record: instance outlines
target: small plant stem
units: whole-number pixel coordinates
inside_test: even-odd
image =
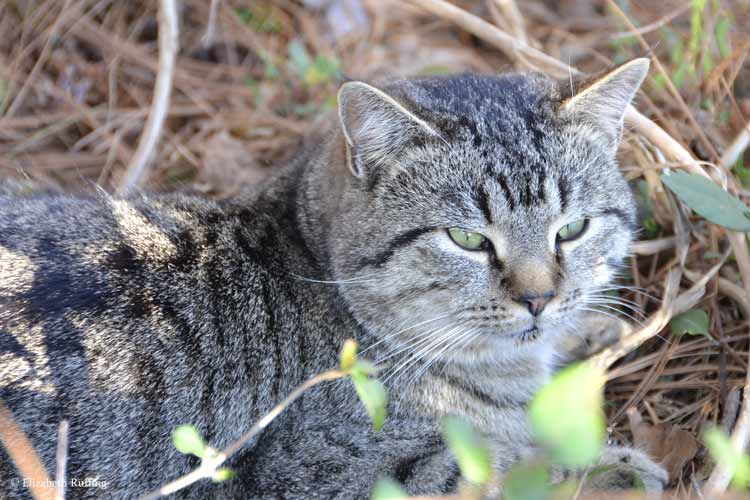
[[[62,420],[59,425],[58,432],[58,440],[56,454],[56,476],[55,474],[56,487],[55,500],[65,500],[66,482],[66,470],[68,454],[68,440],[69,424],[67,420]]]
[[[750,441],[750,367],[749,365],[746,380],[746,384],[743,389],[743,400],[739,415],[736,422],[734,430],[731,435],[730,440],[733,449],[739,453],[745,453]],[[723,494],[729,486],[733,476],[734,470],[730,465],[720,461],[716,466],[704,486],[702,493],[707,498],[717,498]]]
[[[250,429],[237,440],[218,453],[205,457],[200,467],[181,477],[142,497],[141,500],[150,500],[171,494],[193,483],[205,478],[212,478],[219,467],[230,457],[244,446],[271,423],[281,413],[305,392],[314,386],[324,382],[341,378],[349,375],[349,373],[337,370],[331,370],[312,377],[295,389]]]

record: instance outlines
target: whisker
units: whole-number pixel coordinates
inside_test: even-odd
[[[381,274],[379,273],[372,273],[360,276],[347,279],[339,280],[319,280],[305,277],[290,273],[290,275],[299,280],[308,282],[326,284],[345,284],[362,283],[375,282],[380,280],[380,278],[364,279],[374,275]]]
[[[646,292],[647,289],[642,287],[629,286],[617,285],[612,286],[595,288],[590,291],[594,293],[610,291],[617,291],[624,290],[642,295],[656,302],[661,302],[660,299]]]
[[[429,337],[450,327],[452,325],[444,325],[436,330],[427,330],[416,335],[405,342],[405,343],[398,346],[393,350],[387,353],[382,357],[376,360],[376,364],[381,364],[386,360],[403,352],[406,350],[412,349],[424,343]]]
[[[608,295],[591,294],[587,296],[587,298],[611,300],[621,304],[629,304],[636,307],[641,308],[640,304],[634,301],[620,297],[616,297]]]
[[[644,324],[643,320],[621,310],[606,304],[600,303],[595,303],[594,305],[598,306],[622,315],[635,322],[640,326]]]
[[[416,371],[413,377],[406,383],[405,387],[408,388],[418,380],[422,375],[428,371],[429,367],[433,364],[446,352],[460,343],[462,339],[466,337],[470,333],[474,332],[477,328],[476,327],[471,329],[466,329],[457,336],[452,336],[448,344],[435,354],[433,356],[426,364]]]
[[[627,303],[617,302],[619,301],[605,299],[594,297],[589,297],[584,301],[588,304],[614,305],[622,307],[643,318],[647,317],[640,309],[639,307]],[[621,311],[624,313],[626,311]]]
[[[366,348],[359,352],[361,354],[389,339],[394,337],[412,329],[447,317],[452,315],[454,313],[449,313],[429,319],[402,329],[394,333],[389,334],[375,342]]]
[[[587,308],[582,306],[578,306],[577,309],[580,310],[587,311],[599,314],[601,314],[614,319],[620,319],[615,315],[611,313],[597,309]],[[658,334],[654,335],[659,338],[661,340],[665,342],[667,342],[667,340],[662,336]]]
[[[384,384],[391,380],[395,380],[397,374],[408,367],[412,366],[428,355],[432,351],[440,346],[445,342],[450,340],[450,337],[456,329],[460,328],[459,326],[455,326],[446,332],[436,336],[438,338],[430,338],[431,342],[427,342],[428,346],[426,350],[416,350],[402,363],[393,371],[386,376],[383,380]]]

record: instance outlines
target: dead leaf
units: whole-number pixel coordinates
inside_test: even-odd
[[[244,186],[257,184],[267,176],[269,171],[260,166],[247,146],[246,142],[238,140],[225,131],[220,131],[209,138],[201,145],[200,150],[203,164],[199,172],[197,181],[201,185],[205,185],[206,189],[222,196],[234,195]]]
[[[630,408],[627,413],[635,447],[645,452],[655,461],[663,466],[668,472],[670,483],[678,481],[686,464],[694,458],[699,448],[697,440],[692,434],[669,423],[661,423],[654,425],[645,422],[636,408]]]

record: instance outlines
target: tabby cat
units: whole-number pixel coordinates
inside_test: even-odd
[[[375,433],[350,383],[340,380],[311,390],[230,461],[237,478],[217,485],[205,480],[179,493],[186,498],[366,499],[376,478],[390,474],[413,493],[431,494],[456,490],[461,475],[440,437],[438,418],[446,414],[465,415],[490,438],[498,471],[535,453],[525,418],[525,405],[557,365],[559,340],[578,333],[575,325],[605,287],[628,252],[636,222],[633,198],[615,160],[625,110],[648,70],[648,59],[636,59],[595,79],[557,82],[537,74],[463,75],[403,80],[379,88],[360,82],[345,83],[339,92],[338,113],[309,137],[303,153],[251,193],[222,202],[181,195],[114,197],[101,193],[87,197],[56,196],[0,197],[0,395],[52,472],[58,422],[69,419],[68,498],[134,498],[197,467],[199,460],[175,451],[169,435],[178,424],[191,423],[218,449],[230,444],[304,379],[337,365],[337,353],[345,338],[356,338],[366,357],[383,365],[381,376],[391,392],[385,429]],[[622,487],[622,468],[639,472],[649,491],[658,493],[665,479],[663,470],[633,448],[609,448],[601,461],[617,465],[604,486]],[[0,497],[29,496],[7,455],[0,450]]]

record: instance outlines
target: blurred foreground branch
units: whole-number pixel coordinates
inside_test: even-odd
[[[35,500],[53,500],[55,496],[55,488],[45,468],[25,434],[14,420],[10,411],[1,400],[0,403],[0,441],[18,470],[24,482]]]
[[[314,376],[296,388],[283,400],[236,441],[218,453],[213,453],[203,458],[201,465],[193,471],[181,477],[142,497],[141,500],[151,500],[174,493],[202,479],[213,478],[219,467],[229,458],[243,447],[307,390],[320,383],[337,379],[348,375],[345,371],[331,370]]]

